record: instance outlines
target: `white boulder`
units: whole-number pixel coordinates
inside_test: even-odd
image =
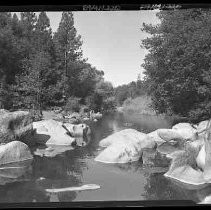
[[[100,142],[100,146],[104,147],[108,147],[102,151],[95,159],[95,161],[106,163],[125,163],[137,161],[141,157],[143,149],[150,149],[155,148],[156,144],[156,142],[152,139],[148,139],[146,134],[137,131],[133,129],[126,129],[115,133],[104,139]]]
[[[33,157],[28,146],[24,143],[19,141],[13,141],[6,144],[0,146],[0,165],[1,165],[18,162],[29,160],[34,158]]]
[[[134,129],[125,129],[108,136],[99,142],[99,146],[103,147],[107,147],[114,143],[118,142],[119,140],[121,143],[126,142],[138,142],[147,136],[145,135],[147,134],[138,131]]]
[[[68,133],[68,129],[67,131],[62,125],[62,122],[60,122],[53,120],[42,120],[44,121],[33,122],[33,128],[36,129],[36,133],[34,137],[34,138],[37,143],[49,145],[72,145],[74,142],[75,144],[75,138],[71,137]]]

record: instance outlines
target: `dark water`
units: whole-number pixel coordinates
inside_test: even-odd
[[[99,141],[111,134],[126,128],[134,128],[140,131],[149,132],[159,128],[170,128],[172,124],[171,119],[164,119],[153,116],[134,115],[124,116],[120,114],[112,114],[105,117],[99,121],[90,125],[93,132],[91,141],[88,146],[81,148],[71,149],[53,157],[45,157],[35,156],[34,161],[23,163],[22,170],[13,168],[5,170],[0,169],[0,202],[52,202],[87,201],[110,200],[183,200],[190,199],[199,202],[210,190],[195,191],[185,189],[177,185],[162,175],[168,170],[169,162],[162,159],[151,160],[152,165],[143,165],[142,161],[126,164],[105,164],[93,161],[100,151],[98,145]],[[102,188],[95,190],[55,193],[48,193],[44,190],[50,188],[58,188],[83,185],[84,184],[97,184]]]

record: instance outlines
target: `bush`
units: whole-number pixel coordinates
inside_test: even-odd
[[[141,96],[134,99],[129,98],[124,101],[123,106],[123,111],[126,112],[131,113],[146,114],[155,115],[156,113],[153,109],[151,105],[152,103],[151,98],[148,96]]]
[[[68,99],[64,109],[66,110],[64,111],[79,112],[80,110],[80,106],[81,108],[80,102],[80,98],[76,97],[71,97],[69,98]]]

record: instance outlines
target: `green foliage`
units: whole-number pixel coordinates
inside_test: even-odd
[[[211,73],[211,62],[210,58],[211,52],[210,48],[211,42],[210,32],[211,30],[211,13],[209,9],[189,9],[187,10],[170,10],[160,11],[157,15],[161,22],[161,23],[155,26],[151,25],[143,24],[142,30],[150,34],[152,37],[143,40],[142,44],[149,52],[145,59],[143,66],[145,69],[146,78],[148,79],[149,87],[149,92],[152,98],[154,108],[161,113],[172,113],[188,117],[201,119],[211,117],[210,105],[211,95]]]

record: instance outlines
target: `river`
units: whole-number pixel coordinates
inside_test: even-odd
[[[64,152],[54,157],[44,157],[36,156],[32,162],[26,164],[25,170],[22,176],[18,177],[19,171],[15,172],[10,172],[2,173],[0,170],[0,202],[12,203],[15,202],[53,202],[86,201],[137,200],[193,200],[198,203],[202,197],[211,190],[200,191],[184,189],[162,175],[168,170],[169,162],[161,160],[155,160],[152,166],[143,165],[141,161],[125,164],[105,164],[94,161],[94,158],[101,152],[98,145],[99,141],[111,134],[126,128],[133,128],[146,133],[150,132],[159,128],[169,128],[173,125],[171,119],[167,119],[155,116],[133,115],[125,115],[117,113],[104,116],[99,122],[93,122],[90,126],[92,130],[92,137],[90,143],[85,147],[81,147]],[[66,192],[54,193],[47,193],[44,189],[51,188],[58,188],[83,185],[84,184],[95,184],[100,185],[100,189],[85,191]]]

